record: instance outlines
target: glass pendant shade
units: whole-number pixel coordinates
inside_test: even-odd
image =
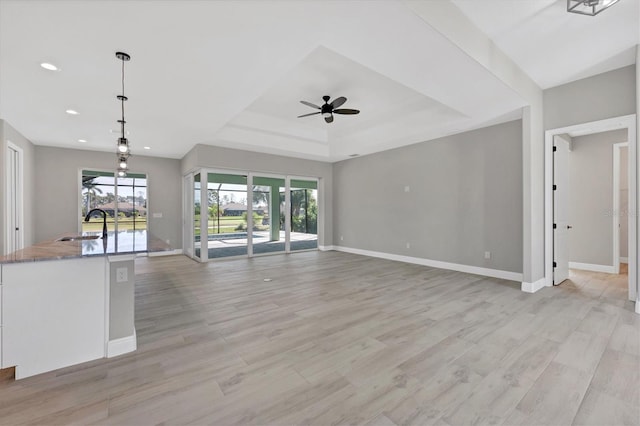
[[[125,138],[119,138],[118,141],[118,151],[121,153],[128,153],[129,149],[128,140]]]

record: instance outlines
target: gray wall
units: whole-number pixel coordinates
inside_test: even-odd
[[[77,232],[79,225],[79,173],[80,169],[114,170],[116,165],[115,153],[108,153],[92,151],[37,146],[35,151],[37,206],[37,213],[35,217],[36,241],[46,240],[66,232]],[[151,234],[163,240],[168,240],[173,248],[182,248],[181,209],[182,202],[181,187],[180,160],[140,156],[134,156],[130,158],[131,172],[148,174],[148,224]],[[162,213],[163,218],[154,218],[153,213]]]
[[[569,261],[574,262],[613,266],[613,144],[627,141],[627,129],[622,129],[577,137],[573,137],[572,150],[569,154],[569,222],[573,227],[569,234]]]
[[[9,141],[23,150],[23,221],[24,219],[23,228],[24,242],[25,248],[35,242],[34,238],[35,220],[36,215],[34,211],[35,203],[35,192],[34,188],[35,180],[35,146],[4,120],[0,120],[0,161],[2,173],[0,173],[0,194],[2,194],[0,202],[1,207],[0,210],[0,253],[4,253],[6,225],[5,223],[6,201],[5,197],[6,193],[6,184],[5,180],[6,166],[6,161],[5,154],[7,146],[7,141]]]
[[[319,246],[332,245],[333,226],[332,221],[333,198],[332,191],[333,186],[332,171],[332,164],[323,162],[276,155],[204,145],[197,145],[182,159],[182,170],[183,174],[199,167],[222,169],[250,172],[257,172],[305,177],[314,177],[319,178],[319,217],[318,232]]]
[[[522,122],[518,120],[363,157],[334,163],[334,245],[515,272],[522,272],[523,251],[522,170]],[[491,251],[491,259],[484,259],[484,251]]]
[[[632,114],[636,113],[636,86],[635,65],[625,67],[615,70],[548,89],[544,91],[544,129],[551,129]]]

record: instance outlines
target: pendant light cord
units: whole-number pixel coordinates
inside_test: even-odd
[[[125,97],[125,75],[124,77],[125,62],[124,58],[120,61],[122,61],[122,96],[121,101],[122,119],[121,128],[122,138],[125,138],[125,111],[124,107]]]

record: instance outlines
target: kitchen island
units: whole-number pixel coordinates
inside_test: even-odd
[[[166,243],[148,235],[146,231],[123,231],[116,233],[110,232],[106,239],[77,239],[63,242],[58,238],[40,243],[0,258],[0,368],[15,367],[16,380],[22,378],[100,358],[116,356],[133,351],[137,348],[134,320],[134,308],[135,256],[143,253],[171,250]],[[77,237],[73,232],[60,237]]]

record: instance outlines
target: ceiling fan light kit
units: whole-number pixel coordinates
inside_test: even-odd
[[[350,109],[338,108],[348,100],[344,97],[339,97],[335,99],[329,104],[330,96],[326,95],[322,98],[325,102],[322,106],[318,106],[312,103],[305,101],[299,101],[303,104],[312,108],[320,110],[319,111],[298,116],[298,118],[301,118],[320,114],[325,120],[325,122],[329,123],[333,122],[333,114],[350,115],[359,114],[360,111],[355,109]]]
[[[595,16],[608,8],[620,0],[567,0],[567,11],[573,13],[584,15]]]

